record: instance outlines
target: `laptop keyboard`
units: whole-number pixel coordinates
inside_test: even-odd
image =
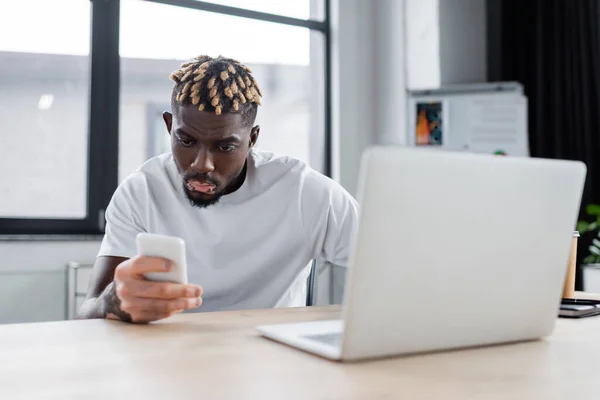
[[[327,334],[317,334],[305,335],[304,337],[308,339],[334,346],[340,346],[341,338],[341,333],[329,333]]]

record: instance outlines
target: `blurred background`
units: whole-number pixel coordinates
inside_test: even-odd
[[[513,0],[254,0],[200,1],[188,0],[7,0],[0,2],[0,323],[71,319],[86,290],[90,266],[94,260],[104,228],[104,211],[117,185],[147,159],[169,150],[169,139],[160,114],[169,108],[172,85],[168,77],[182,62],[200,54],[229,56],[250,65],[265,95],[257,120],[262,127],[258,147],[299,158],[340,183],[355,195],[360,154],[370,144],[405,145],[410,144],[409,101],[411,91],[500,82],[518,82],[527,98],[527,138],[530,156],[582,160],[589,166],[581,216],[582,221],[596,222],[593,205],[600,200],[598,177],[600,67],[599,2],[595,0],[555,0],[518,2]],[[599,230],[588,223],[580,241],[578,287],[593,290],[600,292],[593,271],[597,262],[590,247]],[[316,304],[341,302],[345,269],[319,264]]]

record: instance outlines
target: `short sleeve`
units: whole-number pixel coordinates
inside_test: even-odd
[[[106,221],[105,232],[98,255],[99,256],[110,256],[132,258],[137,254],[135,240],[138,233],[142,232],[146,232],[146,226],[145,219],[147,207],[148,192],[143,175],[139,174],[134,174],[121,183],[115,192],[106,211]]]
[[[301,198],[302,202],[301,208],[303,224],[308,236],[313,257],[323,259],[339,266],[347,266],[353,239],[358,227],[359,207],[356,201],[341,185],[329,178],[312,170],[303,182]]]

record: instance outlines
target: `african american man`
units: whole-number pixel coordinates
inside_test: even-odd
[[[256,149],[260,128],[254,124],[262,93],[249,68],[236,60],[220,57],[200,56],[184,64],[170,76],[174,84],[171,101],[171,112],[164,112],[163,118],[171,138],[171,152],[150,159],[118,186],[107,209],[105,234],[94,266],[87,297],[79,312],[79,318],[108,318],[137,323],[152,322],[186,310],[205,311],[301,306],[306,302],[303,290],[311,260],[319,258],[343,266],[347,264],[351,239],[357,227],[358,206],[355,200],[337,183],[298,160]],[[169,261],[136,255],[135,238],[140,231],[181,237],[185,240],[189,284],[153,282],[142,279],[145,273],[169,270]]]

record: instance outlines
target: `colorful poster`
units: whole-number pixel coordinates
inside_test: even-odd
[[[443,102],[416,102],[416,110],[415,145],[437,145],[441,146],[443,143],[444,137]]]

